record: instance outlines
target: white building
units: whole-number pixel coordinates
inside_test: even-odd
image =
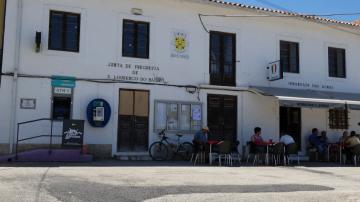
[[[305,156],[308,135],[313,127],[328,131],[330,141],[336,141],[344,130],[360,130],[359,94],[360,88],[359,70],[360,64],[360,25],[335,21],[260,8],[211,0],[76,0],[8,0],[6,4],[4,47],[0,93],[0,140],[2,153],[12,152],[16,141],[17,123],[45,118],[85,120],[85,142],[94,155],[109,156],[120,154],[146,154],[149,145],[158,139],[157,132],[165,127],[169,135],[180,133],[187,134],[186,139],[191,139],[193,133],[206,124],[210,127],[213,139],[239,140],[241,145],[246,145],[256,126],[262,127],[264,139],[278,139],[280,127],[293,135],[300,146],[300,150]],[[98,98],[106,100],[111,107],[110,120],[104,127],[91,127],[87,118],[87,108],[90,102]],[[50,134],[50,121],[41,121],[20,126],[19,139]],[[284,71],[283,78],[275,81],[269,81],[267,68],[271,62],[280,61]],[[31,146],[49,143],[48,136],[23,142],[22,146]],[[63,122],[55,122],[53,130],[55,135],[60,135]],[[60,144],[61,139],[55,137],[54,142]],[[99,123],[103,126],[100,112]]]

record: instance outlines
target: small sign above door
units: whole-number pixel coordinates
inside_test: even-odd
[[[54,87],[54,94],[61,95],[72,95],[72,88],[58,87]]]

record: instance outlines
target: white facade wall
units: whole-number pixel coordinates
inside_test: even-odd
[[[23,0],[23,10],[19,73],[23,74],[48,76],[59,75],[93,79],[107,79],[109,75],[131,75],[123,69],[107,67],[110,62],[126,64],[158,66],[161,71],[154,73],[164,77],[168,84],[181,85],[196,85],[209,84],[209,35],[204,31],[197,14],[253,15],[258,13],[233,7],[219,6],[180,0],[159,0],[155,1],[141,0],[76,0]],[[304,88],[291,86],[288,82],[302,82],[319,85],[315,90],[328,90],[320,88],[324,84],[333,86],[332,91],[358,93],[360,89],[360,79],[358,79],[360,59],[357,55],[360,51],[360,36],[342,31],[327,25],[291,18],[234,18],[204,17],[204,24],[208,30],[236,33],[236,55],[237,59],[236,74],[236,82],[238,87],[259,86],[290,88]],[[150,90],[149,144],[157,139],[154,129],[154,100],[169,100],[199,102],[203,103],[203,124],[207,125],[206,98],[208,93],[234,95],[238,97],[238,138],[243,145],[248,141],[254,127],[259,126],[263,128],[265,139],[277,139],[279,132],[279,105],[276,99],[246,92],[221,90],[201,90],[199,96],[187,93],[184,88],[134,84],[100,84],[77,80],[74,92],[73,119],[86,119],[86,106],[92,99],[103,98],[110,103],[112,110],[111,122],[104,128],[96,129],[86,124],[85,144],[112,144],[112,152],[116,154],[117,131],[118,97],[120,88]],[[51,113],[51,79],[19,78],[16,99],[16,123],[39,118],[49,118]],[[81,13],[80,53],[73,53],[48,50],[49,10],[54,10]],[[150,59],[122,58],[122,19],[146,21],[150,23]],[[283,80],[269,82],[266,78],[267,74],[266,67],[268,63],[280,59],[279,40],[295,41],[300,43],[300,74],[285,74]],[[3,73],[13,73],[16,62],[16,31],[17,1],[8,1],[5,40],[5,49]],[[11,110],[13,83],[11,77],[3,76],[0,92],[0,109],[1,113],[0,130],[0,143],[8,143],[11,129]],[[305,142],[306,136],[313,127],[328,130],[331,136],[339,135],[340,131],[332,131],[328,129],[327,119],[327,110],[319,109],[302,109],[303,151],[306,147]],[[328,45],[346,49],[347,79],[328,78]],[[170,57],[171,33],[175,30],[181,30],[189,33],[189,59],[176,59]],[[37,106],[35,110],[19,109],[20,98],[36,98]],[[46,132],[48,128],[41,126],[29,126],[24,135],[31,136]],[[42,49],[39,54],[34,51],[35,31],[42,31]],[[351,130],[359,130],[360,112],[351,111]],[[131,8],[142,8],[144,13],[142,16],[131,15]],[[142,71],[140,76],[153,76],[153,72]],[[61,126],[55,126],[55,130],[60,130]],[[48,140],[38,140],[34,142],[43,142]]]

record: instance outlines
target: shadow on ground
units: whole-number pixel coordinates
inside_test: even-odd
[[[210,193],[256,193],[279,192],[288,192],[309,191],[313,192],[318,191],[329,191],[334,190],[333,188],[324,186],[316,185],[294,184],[270,185],[217,185],[195,186],[146,186],[142,187],[132,186],[119,186],[97,183],[77,181],[71,181],[62,182],[61,180],[54,182],[48,182],[46,186],[44,187],[50,195],[61,201],[69,201],[73,200],[88,201],[143,201],[149,199],[157,198],[168,195],[190,194],[199,193],[205,194]]]

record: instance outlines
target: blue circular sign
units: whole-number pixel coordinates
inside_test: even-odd
[[[96,100],[92,100],[88,105],[87,110],[87,119],[90,125],[94,127],[102,128],[106,126],[108,123],[110,119],[111,115],[111,109],[110,105],[106,100],[102,99],[94,99]]]

